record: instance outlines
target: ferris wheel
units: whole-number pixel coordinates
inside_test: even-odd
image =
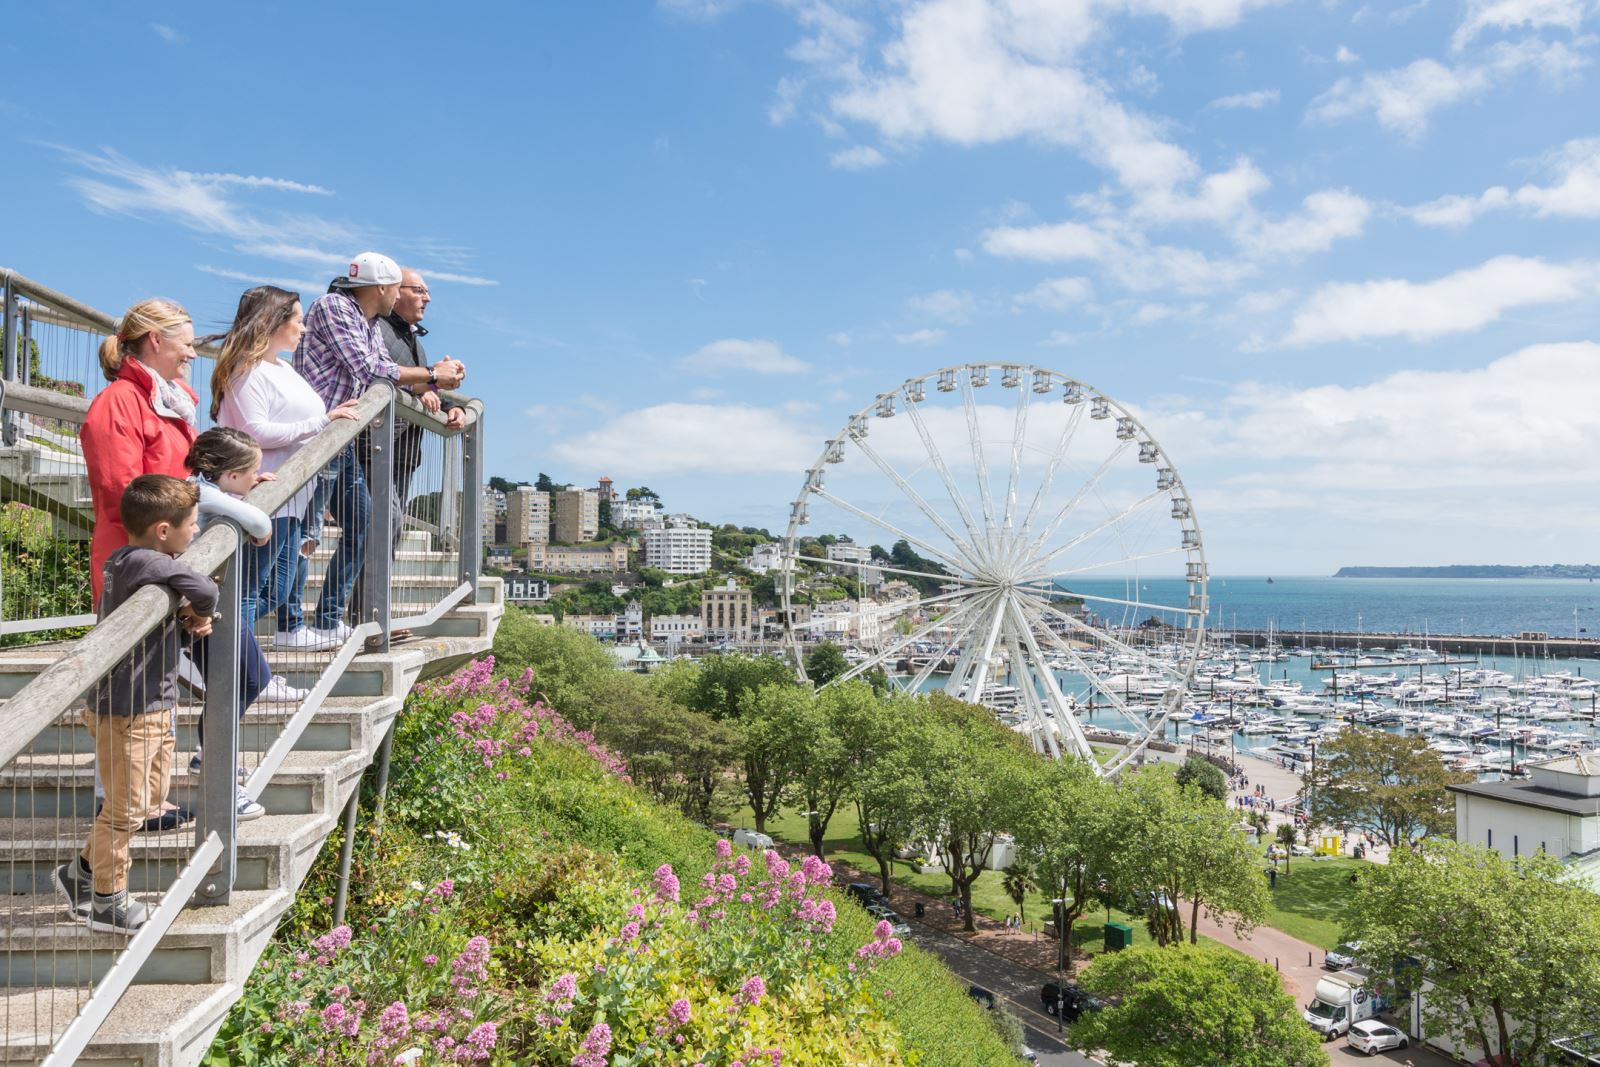
[[[936,688],[991,709],[1043,753],[1082,755],[1111,775],[1136,758],[1179,716],[1201,654],[1207,599],[1207,569],[1192,500],[1163,448],[1128,409],[1074,378],[1032,365],[971,363],[909,379],[856,413],[825,444],[792,506],[777,575],[789,648],[803,676],[806,653],[825,637],[843,645],[853,663],[831,685],[877,671],[908,692]]]

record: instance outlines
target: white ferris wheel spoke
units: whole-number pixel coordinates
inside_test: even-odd
[[[1111,567],[1176,555],[1185,554],[1186,550],[1179,546],[1168,548],[1150,552],[1109,559],[1103,561],[1029,578],[1019,584],[1019,588],[1045,592],[1061,592],[1057,588],[1047,583],[1057,579]]]
[[[932,546],[925,540],[909,533],[889,522],[848,502],[821,488],[811,488],[811,492],[838,507],[893,534],[898,538],[918,547],[946,566],[957,571],[965,569],[963,564],[955,560],[948,554]]]
[[[991,555],[996,554],[993,539],[995,524],[993,501],[976,407],[975,395],[970,373],[961,378],[961,386],[975,471],[980,490],[980,496]]]
[[[969,702],[974,703],[981,703],[983,691],[989,680],[990,668],[996,643],[1003,628],[1004,616],[1003,609],[1003,593],[990,604],[992,620],[987,627],[987,633],[980,653],[972,669],[969,693]]]
[[[1172,667],[1113,636],[1109,631],[1096,629],[1085,624],[1081,620],[1042,601],[1034,600],[1032,606],[1042,612],[1060,619],[1075,631],[1095,640],[1102,641],[1115,649],[1121,654],[1140,663],[1145,667],[1176,678],[1179,674]]]
[[[1004,511],[1004,525],[1007,530],[1012,530],[1016,513],[1018,480],[1020,475],[1022,451],[1026,433],[1028,402],[1032,387],[1020,382],[1017,386],[1018,398],[1014,420],[1007,490]]]
[[[928,518],[949,540],[958,553],[966,562],[967,569],[979,570],[979,559],[973,547],[961,538],[910,483],[899,474],[893,466],[859,437],[851,437],[853,442]]]
[[[1051,643],[1068,656],[1093,689],[1097,691],[1116,707],[1121,714],[1142,731],[1151,729],[1151,724],[1147,717],[1128,703],[1124,696],[1118,693],[1086,663],[1082,659],[1071,645],[1047,627],[1041,627],[1039,632],[1044,633]]]
[[[1082,757],[1093,760],[1093,752],[1082,726],[1061,690],[1055,672],[1041,652],[1032,629],[1019,603],[1013,600],[1009,606],[1036,673],[1042,677],[1051,708],[1052,718],[1072,747]],[[1056,749],[1056,745],[1052,740],[1051,749]]]
[[[930,659],[929,663],[920,669],[908,688],[913,693],[918,692],[926,681],[953,651],[977,625],[976,613],[972,609],[976,607],[977,600],[954,609],[946,616],[944,621],[950,621],[951,617],[960,614],[965,616],[960,628],[952,628],[950,638],[937,657]]]
[[[941,583],[954,583],[971,586],[985,585],[982,581],[961,575],[941,574],[911,570],[897,567],[877,561],[862,564],[797,554],[790,559],[841,568],[869,568],[884,572],[937,581]]]
[[[1022,525],[1023,541],[1030,531],[1040,505],[1047,497],[1062,461],[1065,457],[1086,409],[1086,405],[1080,404],[1074,407],[1051,455]]]
[[[969,533],[969,542],[983,561],[988,562],[987,549],[964,498],[951,474],[918,409],[920,405],[907,399],[903,407],[923,444],[935,469],[939,474],[945,486],[947,493]]]
[[[1091,527],[1079,533],[1044,555],[1036,557],[1028,562],[1030,567],[1037,568],[1045,567],[1052,561],[1064,553],[1088,541],[1109,529],[1117,528],[1130,517],[1153,502],[1166,496],[1166,491],[1157,489]],[[1028,575],[1031,580],[1035,572]]]
[[[888,658],[916,641],[921,640],[929,633],[948,622],[952,616],[967,606],[963,605],[953,611],[945,613],[938,618],[931,620],[910,634],[904,636],[890,646],[885,648],[849,670],[829,684],[835,684],[852,679],[879,665]]]
[[[1120,442],[1090,477],[1081,485],[1077,491],[1057,513],[1046,527],[1028,546],[1028,556],[1035,556],[1068,516],[1095,487],[1127,449],[1129,442]],[[1061,550],[1057,550],[1048,558],[1053,558]]]
[[[909,601],[878,604],[871,608],[858,608],[852,611],[825,613],[819,619],[815,614],[815,606],[813,606],[813,619],[808,623],[798,623],[799,627],[817,629],[834,620],[877,619],[893,618],[916,611],[924,607],[944,603],[973,595],[971,590],[964,589]]]
[[[1185,607],[1181,608],[1144,601],[1133,601],[1063,590],[1063,595],[1082,600],[1117,605],[1139,609],[1168,612],[1190,616],[1197,616],[1203,613],[1198,609]]]
[[[1053,727],[1054,716],[1044,707],[1039,698],[1035,677],[1029,670],[1015,633],[1008,628],[1006,644],[1012,665],[1012,673],[1028,716],[1035,751],[1047,750],[1051,758],[1060,758],[1060,751]]]

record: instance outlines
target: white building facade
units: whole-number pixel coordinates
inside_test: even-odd
[[[703,635],[703,622],[699,615],[659,615],[651,617],[649,627],[651,641],[687,640],[698,641]]]
[[[688,575],[703,573],[711,568],[711,530],[681,525],[669,525],[664,529],[646,530],[643,535],[645,550],[645,565],[673,574]]]
[[[1470,783],[1448,787],[1456,795],[1456,840],[1493,849],[1510,858],[1542,851],[1564,862],[1595,891],[1600,893],[1600,757],[1590,753],[1525,764],[1532,777],[1525,781]]]

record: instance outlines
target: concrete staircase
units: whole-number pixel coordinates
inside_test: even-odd
[[[504,608],[500,579],[483,578],[475,605],[461,605],[386,653],[357,655],[260,797],[268,815],[239,825],[237,880],[228,906],[187,908],[171,928],[78,1063],[135,1067],[184,1067],[200,1061],[285,912],[415,683],[447,672],[488,651]],[[52,1040],[76,1016],[88,984],[108,967],[124,940],[93,932],[70,918],[49,881],[51,870],[77,851],[94,807],[92,749],[83,726],[62,722],[38,736],[27,755],[0,771],[0,882],[11,896],[0,905],[0,1022],[7,1036],[0,1063],[36,1064],[48,1054]],[[135,891],[169,885],[177,873],[173,847],[158,834],[135,838],[131,886]],[[0,699],[8,699],[61,653],[59,644],[0,651]],[[446,571],[454,556],[426,551],[425,542],[401,547],[415,573],[397,568],[398,581],[425,580],[433,598],[459,582]],[[246,765],[271,744],[295,709],[252,709],[239,738]],[[180,716],[175,791],[180,796],[198,785],[187,772],[196,714]],[[267,654],[296,684],[309,685],[306,653],[289,659]]]

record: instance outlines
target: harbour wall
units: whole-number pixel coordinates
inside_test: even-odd
[[[1377,649],[1391,650],[1405,646],[1426,648],[1442,653],[1547,658],[1551,657],[1600,659],[1600,639],[1551,637],[1540,639],[1525,639],[1500,635],[1465,635],[1355,632],[1234,629],[1212,631],[1209,635],[1220,641],[1231,641],[1247,647],[1264,648],[1271,642],[1282,648]]]

